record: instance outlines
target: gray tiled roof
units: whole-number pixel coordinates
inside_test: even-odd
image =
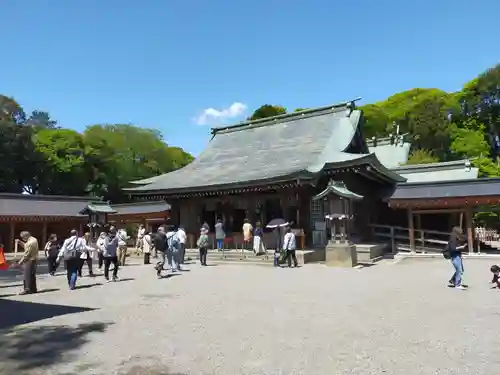
[[[35,216],[58,217],[80,217],[79,212],[89,204],[89,197],[48,196],[40,195],[26,195],[18,194],[0,193],[0,216]]]
[[[148,213],[155,213],[164,212],[171,209],[171,205],[164,201],[151,201],[149,202],[141,202],[133,203],[119,204],[111,205],[118,215],[134,215]]]
[[[214,136],[200,156],[184,168],[153,178],[135,182],[147,185],[126,189],[130,192],[167,191],[177,191],[224,187],[241,183],[275,181],[297,178],[309,178],[320,171],[327,165],[366,158],[369,154],[350,154],[345,152],[356,133],[361,113],[347,104],[343,104],[249,122],[226,128],[214,129]]]
[[[321,192],[312,198],[314,200],[322,199],[331,193],[343,198],[355,200],[360,200],[364,197],[349,190],[342,181],[337,181],[331,180],[328,184],[326,188]]]
[[[84,208],[80,211],[80,214],[87,214],[91,212],[94,213],[105,213],[112,214],[117,212],[110,206],[108,202],[91,202]]]
[[[478,178],[478,168],[472,167],[469,160],[459,160],[457,161],[443,162],[427,164],[410,165],[400,166],[391,170],[406,178],[408,183],[428,182],[468,180]]]
[[[431,183],[408,183],[397,185],[395,192],[390,199],[395,200],[427,199],[471,197],[500,196],[500,178],[486,178],[484,179],[479,179],[456,181],[447,181]]]

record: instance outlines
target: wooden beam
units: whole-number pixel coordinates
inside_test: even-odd
[[[452,213],[458,213],[463,212],[463,208],[443,208],[439,209],[419,209],[413,210],[413,213],[418,214],[433,214]]]
[[[413,212],[411,208],[409,208],[408,211],[408,228],[409,234],[410,248],[411,252],[415,252],[416,251],[415,242],[415,234],[414,221]]]
[[[48,224],[45,220],[42,225],[42,242],[41,246],[45,247],[45,245],[47,242],[47,234]]]
[[[14,247],[15,247],[14,243],[15,239],[15,222],[10,222],[10,229],[9,238],[9,242],[8,247],[9,245],[9,251],[14,251]]]
[[[473,238],[474,240],[473,231],[472,208],[471,210],[471,208],[467,208],[465,212],[466,231],[467,235],[467,241],[469,252],[469,253],[473,253]]]

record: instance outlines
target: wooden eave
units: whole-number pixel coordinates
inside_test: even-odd
[[[301,185],[301,180],[297,180],[284,183],[280,183],[265,185],[234,188],[222,189],[216,190],[184,192],[180,193],[157,192],[151,193],[145,193],[135,196],[139,200],[155,200],[168,198],[178,199],[196,197],[209,197],[233,195],[251,192],[260,192],[273,191],[282,189],[293,188]]]
[[[74,221],[85,220],[89,218],[86,216],[34,216],[4,215],[0,215],[0,222],[56,222],[72,220]]]
[[[414,209],[426,208],[437,209],[441,208],[443,209],[450,208],[469,207],[495,205],[500,204],[500,194],[497,196],[482,196],[460,197],[425,199],[389,199],[389,207],[397,209],[407,209],[411,208]]]

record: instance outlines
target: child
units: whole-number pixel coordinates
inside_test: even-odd
[[[493,274],[493,278],[491,282],[492,284],[492,288],[499,288],[500,290],[500,277],[499,279],[500,273],[500,268],[498,265],[494,265],[492,266],[491,266],[490,270]]]
[[[279,267],[279,262],[280,256],[281,254],[279,249],[276,249],[274,253],[274,267]]]

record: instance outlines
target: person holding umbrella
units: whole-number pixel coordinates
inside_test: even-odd
[[[276,248],[275,246],[274,263],[275,267],[279,266],[279,260],[281,252],[282,243],[281,242],[282,238],[281,229],[289,225],[288,221],[282,218],[275,218],[270,221],[266,226],[266,228],[273,229],[273,232],[275,240]]]

